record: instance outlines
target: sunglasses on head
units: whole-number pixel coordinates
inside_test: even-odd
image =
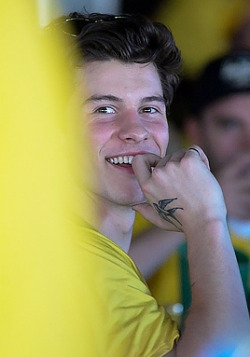
[[[96,23],[109,22],[119,20],[125,20],[130,16],[128,15],[118,15],[98,14],[92,14],[88,17],[72,17],[64,18],[54,22],[52,26],[59,27],[62,31],[64,33],[71,36],[76,37],[80,34],[83,28],[87,25],[92,23]],[[47,26],[51,28],[51,26],[52,25]]]

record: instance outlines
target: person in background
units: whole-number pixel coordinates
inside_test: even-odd
[[[185,119],[183,129],[190,141],[197,143],[205,150],[209,159],[211,169],[222,186],[228,213],[228,219],[229,225],[233,231],[239,234],[241,233],[250,239],[250,52],[236,52],[216,59],[209,63],[196,83],[192,99],[191,108],[192,114]]]
[[[91,148],[89,160],[92,164],[96,180],[87,183],[90,197],[96,205],[96,216],[85,223],[85,212],[77,212],[83,220],[80,253],[91,262],[93,281],[86,286],[86,295],[93,300],[92,319],[86,319],[96,348],[96,355],[115,356],[204,356],[208,357],[227,352],[233,353],[249,334],[249,322],[246,303],[239,272],[226,221],[226,208],[220,186],[210,171],[206,155],[200,147],[196,146],[165,156],[169,139],[167,113],[179,80],[181,58],[170,31],[163,24],[153,23],[140,15],[118,16],[99,14],[86,15],[74,13],[53,24],[73,40],[68,52],[74,56],[78,88],[83,102],[83,110],[87,115],[87,125]],[[186,238],[192,285],[192,303],[181,334],[176,324],[154,298],[140,272],[128,254],[136,210],[148,220],[162,230],[184,231]]]

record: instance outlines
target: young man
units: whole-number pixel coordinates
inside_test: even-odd
[[[208,161],[203,151],[198,147],[192,147],[169,156],[165,156],[169,138],[168,133],[167,114],[179,76],[180,56],[169,30],[161,24],[154,24],[140,16],[118,16],[94,14],[86,16],[75,13],[60,22],[65,33],[69,24],[81,30],[73,33],[74,41],[78,47],[72,46],[72,51],[77,53],[77,78],[83,97],[92,152],[90,159],[93,164],[96,181],[89,182],[89,191],[93,201],[97,203],[96,216],[88,221],[88,228],[84,228],[81,244],[83,257],[94,267],[92,284],[86,286],[86,296],[96,302],[87,320],[97,355],[110,356],[213,356],[234,351],[249,332],[248,314],[240,277],[226,222],[226,209],[220,187],[208,168]],[[162,229],[182,231],[186,233],[192,286],[192,303],[181,338],[175,324],[152,296],[141,274],[127,254],[130,244],[135,212],[139,211],[146,218]]]

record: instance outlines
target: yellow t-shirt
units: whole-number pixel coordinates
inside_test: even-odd
[[[170,319],[164,308],[159,306],[156,301],[152,296],[143,278],[135,265],[129,256],[117,245],[109,239],[94,230],[87,228],[82,228],[82,237],[79,243],[81,248],[79,256],[88,261],[89,268],[87,272],[83,271],[78,279],[84,279],[86,292],[86,303],[88,307],[86,322],[89,329],[89,334],[94,342],[96,351],[96,356],[113,356],[117,357],[140,356],[146,357],[153,356],[155,357],[164,355],[172,349],[174,344],[175,339],[179,337],[179,334],[176,323]]]

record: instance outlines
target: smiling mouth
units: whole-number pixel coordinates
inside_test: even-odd
[[[125,155],[123,156],[118,156],[110,157],[106,159],[109,163],[118,167],[129,168],[132,170],[132,163],[134,156],[132,155]]]
[[[116,157],[108,158],[107,161],[112,164],[117,165],[127,166],[131,167],[131,166],[134,156],[120,156]]]

